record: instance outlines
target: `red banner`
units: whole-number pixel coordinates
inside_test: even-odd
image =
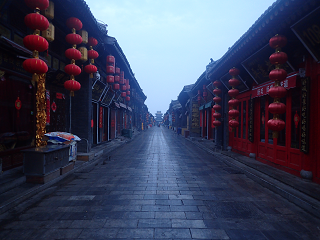
[[[99,112],[99,128],[102,128],[103,126],[103,107],[100,107]]]
[[[50,107],[51,109],[50,102],[50,91],[46,90],[46,125],[50,125]]]
[[[269,89],[274,86],[274,81],[270,81],[260,85],[256,86],[252,88],[252,98],[259,97],[263,96],[268,94]],[[289,76],[284,80],[280,82],[280,85],[286,88],[286,89],[295,88],[296,86],[296,80],[297,74],[292,74],[294,75]]]

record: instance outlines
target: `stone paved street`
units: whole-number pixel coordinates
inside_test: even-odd
[[[252,239],[256,240],[265,239],[289,240],[300,239],[320,239],[320,220],[307,213],[281,197],[259,185],[242,173],[195,146],[192,142],[174,134],[170,129],[154,127],[137,136],[133,141],[110,153],[110,159],[106,158],[95,166],[74,174],[74,177],[57,186],[55,190],[21,213],[2,216],[0,231],[0,239],[156,239]]]

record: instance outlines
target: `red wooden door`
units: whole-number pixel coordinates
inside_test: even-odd
[[[295,126],[294,121],[295,114],[300,115],[300,88],[294,88],[287,91],[287,97],[281,100],[286,106],[286,113],[281,115],[280,119],[284,120],[286,124],[285,128],[279,134],[278,138],[273,138],[272,131],[268,129],[267,124],[268,120],[273,118],[273,115],[268,110],[269,104],[273,102],[273,99],[267,95],[260,97],[258,101],[259,108],[259,112],[256,116],[255,121],[257,123],[255,129],[259,132],[258,137],[258,142],[257,157],[289,168],[295,170],[301,171],[301,153],[299,149],[300,147],[300,125]]]
[[[248,126],[249,120],[248,122],[249,116],[249,103],[250,97],[239,98],[240,103],[238,107],[239,112],[239,116],[237,119],[239,123],[239,127],[234,130],[233,135],[233,148],[239,151],[247,153],[250,153],[249,147],[250,143],[248,139]]]

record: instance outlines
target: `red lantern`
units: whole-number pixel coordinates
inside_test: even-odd
[[[86,73],[90,74],[90,78],[93,78],[93,73],[96,73],[97,71],[97,67],[95,65],[89,64],[85,66],[84,69]]]
[[[65,51],[65,55],[68,59],[72,59],[77,60],[81,59],[81,52],[78,50],[74,48],[70,48]]]
[[[229,74],[232,76],[236,76],[239,75],[240,72],[237,68],[233,67],[233,68],[229,70]]]
[[[127,85],[127,90],[131,89],[130,88],[130,85]]]
[[[118,84],[114,84],[113,86],[113,90],[119,90],[120,89],[120,85]]]
[[[48,71],[48,67],[46,63],[42,60],[37,58],[29,58],[31,59],[26,59],[23,63],[23,68],[30,73],[41,74],[46,73]]]
[[[287,72],[283,69],[273,69],[269,74],[270,81],[271,80],[276,81],[280,81],[285,80],[287,76]]]
[[[120,74],[120,68],[116,67],[115,73],[118,74]]]
[[[114,75],[114,80],[115,82],[119,82],[120,80],[120,76],[116,75],[115,77]]]
[[[108,74],[114,74],[115,72],[115,70],[114,66],[107,66],[106,70]],[[120,84],[121,82],[121,77],[120,79]]]
[[[126,92],[121,92],[121,97],[126,97]]]
[[[130,91],[126,91],[126,95],[130,95]]]
[[[76,45],[81,44],[83,40],[82,39],[82,38],[79,34],[71,33],[67,35],[65,39],[69,44]]]
[[[216,104],[217,103],[221,102],[221,98],[219,97],[214,97],[213,100]]]
[[[49,0],[25,0],[26,5],[31,8],[34,9],[44,10],[48,8],[49,6]]]
[[[238,79],[234,78],[233,78],[228,81],[228,82],[230,86],[235,87],[239,85],[240,83],[240,81]]]
[[[206,97],[207,96],[207,92],[205,90],[203,93],[203,97]]]
[[[78,75],[81,73],[81,68],[78,66],[74,64],[69,64],[65,66],[64,71],[69,75],[77,76]]]
[[[213,84],[217,89],[220,85],[221,87],[221,82],[217,80],[213,82]]]
[[[122,91],[126,91],[126,86],[124,85],[122,85],[121,88]]]
[[[270,119],[267,123],[268,128],[274,132],[278,133],[280,131],[285,128],[285,122],[283,120],[279,119]]]
[[[239,90],[237,89],[230,89],[228,92],[228,94],[229,96],[234,98],[235,97],[239,94]]]
[[[229,126],[233,128],[237,128],[239,126],[239,122],[233,119],[229,121]]]
[[[26,35],[23,40],[24,46],[28,49],[32,51],[35,51],[42,52],[47,50],[49,46],[48,42],[44,37],[36,35]]]
[[[272,54],[269,58],[270,63],[274,65],[282,64],[286,63],[288,58],[286,53],[282,52],[276,52]]]
[[[222,91],[220,91],[222,90],[217,88],[213,90],[213,93],[216,95],[220,95]]]
[[[239,105],[240,101],[237,99],[232,99],[228,101],[229,106],[235,107]]]
[[[130,101],[130,97],[128,96],[126,96],[126,101]]]
[[[230,109],[228,113],[231,118],[235,118],[239,116],[239,111],[235,109],[231,109],[231,111]]]
[[[81,87],[81,84],[78,82],[74,80],[69,80],[65,82],[64,85],[65,88],[70,91],[70,96],[74,96],[74,91],[78,91]]]
[[[95,59],[99,57],[99,55],[97,51],[93,50],[89,50],[88,53],[88,58],[91,59]]]
[[[115,59],[114,56],[110,55],[108,55],[107,58],[107,63],[111,63],[112,65],[113,67],[115,63]]]
[[[287,38],[285,36],[277,35],[273,37],[269,40],[269,43],[270,47],[275,48],[273,49],[280,48],[284,47],[287,43]]]
[[[271,88],[270,88],[268,92],[269,95],[273,98],[281,98],[285,97],[287,92],[285,88],[281,86],[275,86]]]
[[[214,118],[221,118],[221,114],[219,112],[215,112],[213,115]]]
[[[110,75],[108,75],[107,78],[107,83],[114,83],[114,76]]]
[[[89,37],[88,41],[88,45],[93,47],[97,45],[98,43],[97,39],[93,38],[94,37]]]
[[[212,108],[216,111],[220,111],[221,110],[221,106],[217,104],[215,104]]]
[[[77,18],[73,17],[69,17],[71,18],[67,19],[66,24],[69,29],[74,29],[78,31],[83,27],[81,26],[83,26],[81,21]]]
[[[212,124],[216,127],[220,126],[221,124],[221,122],[217,120],[215,120],[215,122],[214,120]]]
[[[269,112],[271,112],[273,114],[284,114],[286,112],[286,108],[285,104],[278,102],[274,102],[269,105],[269,110],[268,108]]]
[[[27,27],[33,30],[38,30],[43,31],[47,29],[48,29],[49,25],[49,20],[48,22],[47,18],[42,15],[38,13],[31,13],[27,15],[26,15],[24,19],[24,21]]]

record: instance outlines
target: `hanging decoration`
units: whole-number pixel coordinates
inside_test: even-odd
[[[46,77],[45,74],[48,70],[48,66],[43,60],[39,59],[39,52],[46,51],[49,46],[48,41],[44,37],[40,36],[40,32],[47,30],[49,26],[49,22],[47,18],[40,14],[40,11],[46,10],[49,6],[49,0],[25,0],[26,5],[31,8],[34,9],[34,13],[31,13],[25,16],[24,21],[26,25],[35,32],[31,35],[27,35],[23,40],[25,47],[33,52],[33,58],[26,59],[23,63],[23,68],[28,72],[32,74],[32,79],[31,81],[33,86],[37,81],[36,104],[36,147],[45,146],[47,142],[41,140],[46,132],[45,125],[46,127],[46,110],[45,87],[45,81]]]
[[[108,55],[106,60],[107,64],[106,68],[107,74],[107,83],[109,84],[113,84],[114,82],[114,76],[113,76],[115,73],[115,57],[111,55]]]
[[[28,35],[24,37],[23,42],[25,47],[33,52],[33,58],[26,59],[23,63],[23,68],[28,72],[32,74],[32,84],[34,85],[38,80],[38,75],[48,72],[48,66],[43,60],[39,59],[39,53],[47,50],[49,45],[47,40],[44,37],[40,36],[40,31],[46,30],[49,26],[49,22],[46,17],[40,14],[40,10],[45,10],[49,5],[49,0],[38,0],[34,1],[30,0],[25,0],[26,5],[36,11],[25,16],[24,21],[26,25],[34,31],[33,35]]]
[[[75,61],[81,59],[81,53],[80,51],[76,49],[76,45],[82,43],[82,37],[78,34],[76,34],[76,31],[79,31],[82,27],[82,22],[78,19],[74,17],[70,17],[72,18],[67,19],[66,26],[72,30],[72,33],[68,34],[66,37],[66,41],[73,46],[72,47],[72,48],[67,49],[65,52],[66,57],[71,60],[70,64],[66,65],[64,69],[67,74],[70,75],[70,80],[68,80],[64,83],[64,87],[68,90],[70,91],[70,96],[74,96],[74,91],[78,91],[81,87],[81,84],[75,80],[75,76],[79,75],[81,72],[81,68],[75,64]]]
[[[120,68],[116,67],[114,79],[113,90],[116,91],[120,89],[120,84],[119,86],[120,79],[120,75],[121,71]]]
[[[269,112],[273,114],[273,118],[267,121],[267,125],[269,129],[273,131],[273,138],[278,138],[279,132],[285,128],[285,122],[279,118],[279,114],[283,114],[286,112],[286,108],[285,104],[281,103],[280,99],[286,96],[286,89],[282,86],[280,84],[281,81],[285,80],[287,76],[287,72],[283,69],[280,68],[282,64],[286,63],[287,59],[287,53],[281,52],[281,48],[285,46],[287,42],[286,37],[278,35],[276,35],[269,40],[270,47],[274,48],[275,52],[269,58],[271,64],[275,65],[275,69],[272,70],[269,74],[269,78],[274,81],[274,86],[270,88],[268,93],[270,97],[274,98],[274,102],[269,105]]]
[[[93,73],[95,73],[97,72],[97,68],[94,64],[94,59],[98,58],[99,56],[98,52],[94,50],[93,51],[93,47],[97,45],[98,43],[98,42],[95,38],[91,37],[88,39],[88,43],[90,50],[88,52],[88,57],[90,60],[90,64],[85,66],[84,71],[89,74],[90,78],[93,78]]]
[[[239,100],[235,97],[239,94],[239,90],[235,88],[240,84],[240,82],[236,77],[238,74],[239,76],[239,71],[237,68],[233,68],[229,70],[229,74],[233,77],[228,81],[229,85],[233,88],[228,91],[228,95],[232,98],[228,101],[229,106],[233,108],[231,109],[230,109],[228,113],[231,119],[229,121],[229,125],[232,129],[232,131],[239,126],[239,122],[235,119],[239,116],[239,111],[236,109],[239,104]]]
[[[214,88],[213,93],[215,94],[215,98],[214,96],[213,100],[215,103],[216,104],[212,107],[215,112],[213,113],[213,117],[216,119],[211,123],[216,127],[217,127],[221,125],[221,122],[218,120],[217,119],[221,118],[221,113],[217,112],[221,110],[221,105],[218,104],[221,102],[221,97],[219,97],[222,91],[217,87],[221,86],[221,82],[217,80],[213,82],[214,87],[215,85],[215,90]]]

